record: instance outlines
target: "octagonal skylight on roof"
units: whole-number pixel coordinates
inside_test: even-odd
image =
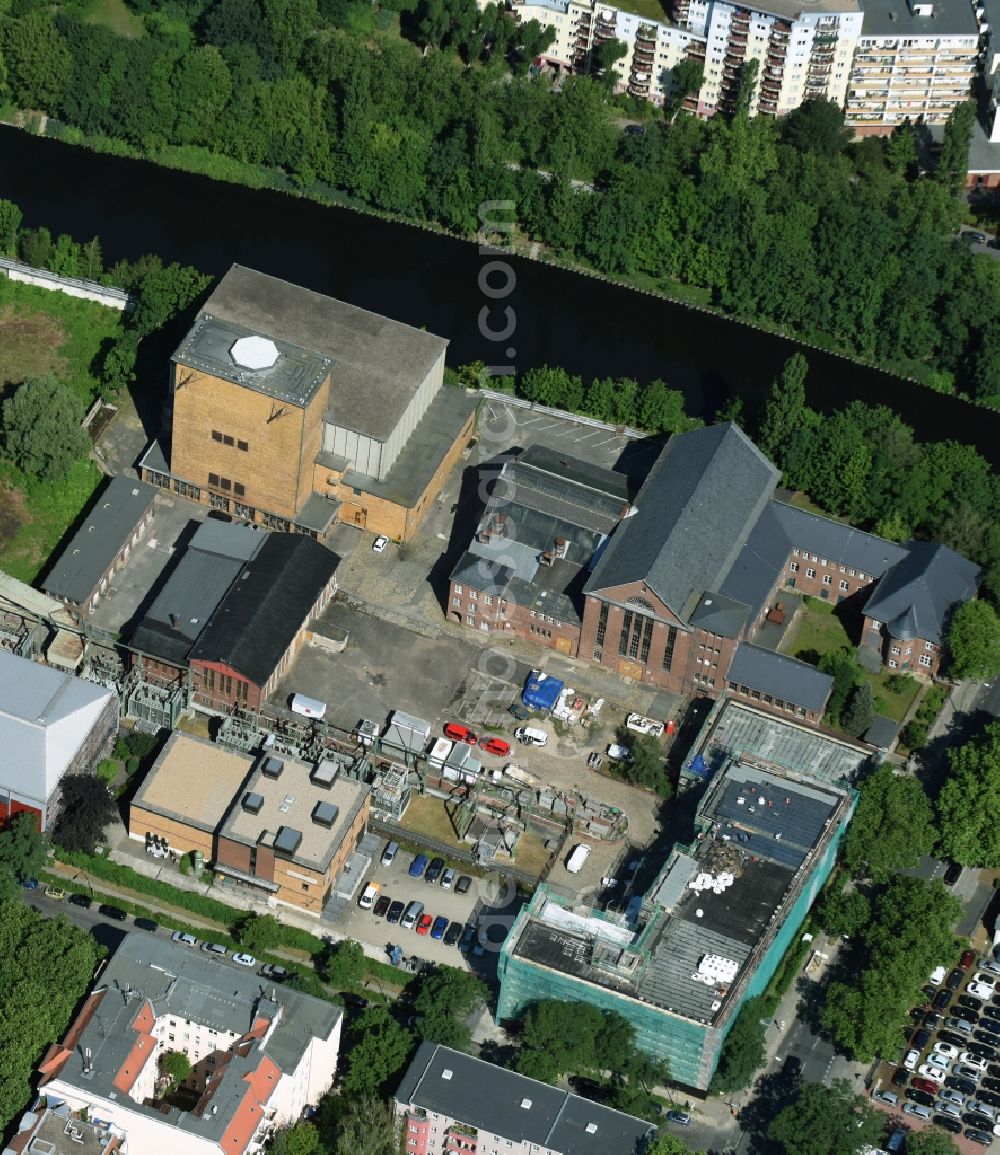
[[[278,349],[272,340],[257,336],[251,336],[238,339],[232,346],[230,351],[233,362],[243,368],[254,370],[260,370],[273,367],[277,360],[279,355]]]

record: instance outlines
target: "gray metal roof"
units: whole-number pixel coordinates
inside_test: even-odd
[[[246,1056],[236,1055],[228,1062],[210,1102],[218,1111],[181,1112],[173,1107],[167,1115],[155,1107],[128,1098],[129,1109],[215,1142],[221,1138],[248,1089],[243,1077],[258,1066],[261,1055],[269,1057],[283,1073],[292,1074],[314,1038],[327,1038],[342,1014],[337,1006],[286,987],[274,986],[252,973],[245,973],[201,953],[145,933],[128,933],[116,950],[100,979],[104,994],[58,1073],[59,1079],[101,1098],[117,1097],[114,1081],[137,1041],[134,1021],[148,999],[157,1017],[173,1014],[219,1031],[243,1036],[249,1033],[259,1015],[273,1020],[277,1008],[282,1012],[266,1041],[253,1043]],[[84,1055],[90,1049],[92,1072],[84,1073]]]
[[[618,498],[621,503],[629,499],[628,476],[615,470],[605,468],[579,458],[568,455],[547,445],[535,444],[526,448],[516,461],[522,464],[562,478],[569,482]]]
[[[786,562],[792,547],[778,513],[778,503],[771,501],[765,508],[721,584],[720,592],[738,603],[745,603],[750,609],[750,618],[757,619]]]
[[[563,1155],[638,1155],[646,1138],[656,1132],[649,1123],[554,1087],[443,1046],[423,1041],[401,1082],[395,1098],[399,1104],[438,1113],[492,1135],[518,1143],[532,1143]]]
[[[903,639],[917,638],[941,644],[948,616],[954,607],[975,597],[980,575],[979,567],[940,543],[926,542],[909,542],[907,555],[886,572],[866,604],[865,616],[887,623],[891,636]]]
[[[333,362],[327,421],[381,441],[387,441],[414,395],[449,344],[445,339],[239,265],[232,265],[206,303],[204,312],[246,329],[320,354]]]
[[[907,555],[907,548],[874,535],[862,532],[847,524],[778,502],[773,502],[773,511],[792,546],[854,569],[870,577],[879,577],[891,566]]]
[[[863,0],[863,19],[861,35],[865,37],[902,38],[922,37],[931,38],[946,36],[968,36],[978,40],[979,31],[973,8],[962,0],[932,0],[933,10],[931,16],[919,16],[914,14],[907,0]]]
[[[833,678],[808,664],[782,654],[746,643],[741,643],[736,649],[726,679],[796,705],[822,713],[833,685]]]
[[[706,593],[688,618],[691,625],[723,637],[734,639],[739,637],[750,615],[750,607],[744,603],[732,599],[720,593]]]
[[[876,715],[864,735],[864,740],[871,745],[884,749],[891,747],[900,730],[900,723],[881,715]]]
[[[643,580],[663,602],[686,621],[704,592],[718,590],[768,503],[778,481],[778,472],[736,425],[727,423],[673,436],[652,469],[636,500],[637,511],[618,526],[585,588],[588,593]]]
[[[117,474],[104,488],[83,524],[56,559],[42,587],[50,595],[80,605],[87,601],[153,502],[156,491],[151,485]]]

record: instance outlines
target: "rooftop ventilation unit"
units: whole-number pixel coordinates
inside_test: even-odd
[[[282,813],[289,813],[295,801],[295,795],[287,794],[279,805],[279,811]]]
[[[598,1127],[596,1123],[591,1122],[587,1124],[585,1129],[588,1134],[594,1134],[598,1131]]]
[[[339,811],[339,807],[331,803],[321,801],[316,804],[312,812],[312,821],[316,824],[324,827],[331,830],[336,821]]]
[[[238,339],[231,347],[230,354],[234,364],[242,368],[253,370],[261,370],[273,367],[277,360],[279,355],[277,347],[272,340],[258,336],[250,336]]]
[[[261,767],[262,774],[267,777],[273,779],[279,778],[284,769],[284,762],[280,759],[268,755],[264,760]]]
[[[244,797],[242,805],[244,811],[254,814],[258,814],[262,808],[264,803],[264,799],[262,795],[252,792],[248,792]]]
[[[324,789],[330,789],[334,784],[339,774],[340,768],[336,762],[330,759],[322,759],[310,773],[310,780],[314,785]]]
[[[523,1098],[520,1103],[521,1108],[526,1109],[530,1109],[532,1105],[532,1100],[529,1098]]]
[[[449,1069],[444,1069],[441,1075],[442,1079],[447,1080],[451,1080],[453,1076],[453,1072]]]
[[[296,829],[284,826],[280,826],[278,830],[273,845],[275,852],[284,856],[294,856],[302,841],[302,833]]]

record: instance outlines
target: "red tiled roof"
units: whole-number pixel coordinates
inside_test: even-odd
[[[244,1152],[263,1115],[263,1105],[267,1103],[277,1086],[282,1073],[270,1058],[264,1056],[255,1070],[244,1076],[244,1080],[249,1086],[224,1133],[220,1142],[220,1148],[227,1155]]]

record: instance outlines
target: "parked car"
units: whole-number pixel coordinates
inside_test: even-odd
[[[1000,1020],[1000,1007],[994,1005],[992,1003],[982,1005],[982,1016],[992,1020]]]
[[[951,1064],[951,1059],[940,1053],[935,1052],[930,1054],[926,1058],[926,1063],[945,1071],[949,1071]]]
[[[962,1130],[962,1125],[959,1120],[939,1114],[933,1117],[932,1122],[943,1129],[953,1134],[960,1134]]]
[[[90,909],[92,905],[93,901],[91,897],[84,894],[74,893],[69,896],[69,903],[84,909]]]
[[[390,896],[382,894],[378,899],[372,911],[374,917],[379,918],[384,918],[392,904],[392,900]]]
[[[126,911],[119,907],[110,904],[102,903],[99,907],[99,913],[118,922],[126,921],[129,917]]]
[[[953,1030],[959,1031],[965,1034],[970,1034],[974,1028],[974,1025],[966,1019],[954,1016],[945,1019],[945,1026]]]
[[[931,1011],[924,1015],[923,1020],[923,1026],[929,1030],[933,1031],[937,1029],[941,1021],[941,1016],[935,1012]]]
[[[924,1119],[930,1119],[932,1115],[931,1105],[911,1102],[905,1103],[902,1109],[905,1114],[918,1117]]]
[[[402,916],[400,924],[402,928],[408,930],[414,928],[419,918],[423,915],[424,909],[423,904],[417,901],[411,901],[407,906]]]
[[[982,1001],[974,998],[966,993],[957,998],[956,1002],[956,1006],[960,1006],[978,1015],[982,1010],[984,1005]]]
[[[484,736],[480,738],[478,745],[485,753],[500,757],[506,757],[510,755],[512,747],[510,743],[504,739],[494,736]]]
[[[138,929],[144,930],[151,933],[155,933],[159,929],[159,924],[154,920],[142,917],[135,917],[132,924]]]
[[[372,549],[373,552],[379,554],[385,551],[389,543],[389,538],[385,535],[378,535],[373,542]]]
[[[286,968],[276,964],[265,964],[261,969],[261,976],[277,982],[284,982],[288,974]]]
[[[457,944],[461,938],[463,931],[463,924],[459,921],[453,921],[450,924],[444,936],[444,944],[448,946],[453,946]]]
[[[898,1087],[905,1087],[908,1081],[909,1073],[904,1067],[898,1067],[892,1077],[892,1084]]]
[[[444,858],[436,857],[430,861],[424,876],[425,880],[429,885],[438,882],[445,867]]]
[[[972,1127],[968,1127],[965,1132],[965,1137],[976,1144],[988,1147],[992,1145],[993,1139],[992,1135],[982,1130]]]
[[[974,1081],[968,1078],[951,1075],[945,1080],[945,1086],[958,1091],[965,1095],[974,1095],[977,1089]]]
[[[976,1113],[981,1114],[990,1120],[992,1124],[995,1121],[997,1112],[995,1107],[991,1106],[980,1098],[968,1100],[966,1104],[966,1110],[972,1113]]]
[[[431,928],[430,934],[431,938],[439,940],[443,939],[449,924],[449,919],[445,916],[441,915],[436,917]]]
[[[967,1039],[963,1036],[947,1030],[943,1030],[938,1033],[938,1038],[943,1041],[949,1042],[958,1046],[963,1049],[967,1047],[968,1043]]]
[[[919,1075],[936,1083],[943,1083],[948,1073],[947,1069],[942,1069],[938,1066],[928,1063],[924,1063],[918,1069]]]
[[[381,888],[379,884],[372,882],[366,886],[358,902],[359,907],[363,910],[372,910],[379,897]]]
[[[977,971],[973,978],[973,982],[979,983],[983,985],[991,988],[991,994],[996,991],[996,977],[988,972],[981,971]]]
[[[872,1096],[874,1100],[885,1103],[890,1106],[895,1107],[899,1105],[899,1097],[897,1093],[889,1090],[880,1090],[875,1092]]]
[[[405,909],[405,905],[402,901],[394,900],[390,905],[386,914],[386,920],[388,924],[394,924],[399,923]]]
[[[461,953],[466,954],[471,950],[476,940],[478,928],[476,924],[470,923],[465,925],[459,944],[459,949]]]
[[[691,1122],[691,1114],[675,1110],[669,1110],[666,1115],[667,1121],[682,1126],[688,1126]]]
[[[440,884],[442,888],[448,890],[453,888],[456,876],[456,872],[451,868],[446,868],[441,875]]]
[[[957,990],[961,985],[965,977],[965,972],[960,968],[955,968],[949,973],[946,984],[949,989],[953,991]]]
[[[227,957],[229,952],[227,947],[221,944],[204,942],[201,949],[205,952],[213,954],[223,958]]]
[[[978,966],[981,971],[989,973],[992,976],[1000,976],[1000,962],[988,957],[983,957],[978,962]],[[997,982],[996,977],[991,980]]]
[[[961,1119],[963,1112],[961,1106],[955,1103],[938,1101],[935,1105],[936,1110],[945,1115],[953,1117],[957,1119]]]
[[[983,999],[988,999],[992,997],[994,992],[994,985],[991,983],[985,983],[977,981],[973,981],[968,984],[966,989],[975,997]]]
[[[471,877],[466,875],[459,876],[455,885],[455,894],[465,895],[470,890],[472,883]]]
[[[609,758],[613,761],[629,764],[632,764],[633,758],[630,749],[626,746],[617,743],[613,743],[608,745],[606,752]]]
[[[946,886],[952,886],[956,884],[961,877],[963,870],[962,866],[955,862],[950,862],[947,867],[943,876],[943,881]]]
[[[646,734],[656,737],[662,736],[665,727],[662,722],[634,713],[628,713],[625,723],[627,729],[642,734]]]
[[[443,727],[444,736],[456,742],[463,742],[473,746],[478,745],[478,735],[469,727],[463,724],[452,722],[446,722]]]
[[[921,1052],[927,1045],[930,1039],[930,1032],[922,1028],[914,1032],[911,1042],[911,1046]]]
[[[434,920],[432,915],[425,913],[420,916],[415,928],[417,934],[426,936],[431,928]]]
[[[21,879],[21,884],[25,889],[32,890],[37,889],[39,885],[38,880],[32,877]]]
[[[985,1068],[985,1064],[967,1051],[962,1053],[959,1063],[954,1066],[953,1073],[958,1076],[977,1080],[983,1072]]]
[[[419,853],[414,858],[409,868],[408,873],[410,877],[417,878],[422,876],[428,864],[428,860],[426,855]]]
[[[256,968],[258,964],[258,960],[253,956],[247,953],[234,953],[231,960],[238,965],[249,968]]]
[[[938,992],[933,1000],[932,1006],[937,1010],[942,1011],[947,1008],[953,996],[953,992],[947,989],[943,989]]]
[[[44,895],[49,898],[56,901],[61,901],[66,898],[67,893],[63,888],[52,885],[47,885],[44,890]]]
[[[1000,1107],[1000,1095],[995,1090],[985,1089],[980,1089],[977,1093],[977,1099],[982,1102],[989,1105],[995,1109]]]
[[[915,1089],[935,1096],[938,1094],[939,1086],[942,1080],[923,1077],[915,1077],[912,1084]]]
[[[909,1071],[915,1071],[919,1061],[919,1051],[914,1049],[909,1050],[904,1058],[904,1066]]]
[[[959,1057],[959,1048],[950,1043],[938,1041],[933,1046],[933,1052],[946,1056],[949,1060]]]
[[[965,1097],[958,1092],[950,1088],[946,1087],[939,1091],[938,1096],[941,1101],[948,1102],[954,1105],[964,1106]]]
[[[976,959],[976,952],[971,949],[964,951],[960,959],[959,964],[963,969],[968,970]]]
[[[911,1088],[906,1091],[906,1098],[911,1101],[927,1106],[933,1106],[935,1099],[934,1095],[916,1088]]]
[[[381,864],[388,867],[392,864],[399,850],[399,844],[394,841],[388,841],[382,853],[381,860]]]

